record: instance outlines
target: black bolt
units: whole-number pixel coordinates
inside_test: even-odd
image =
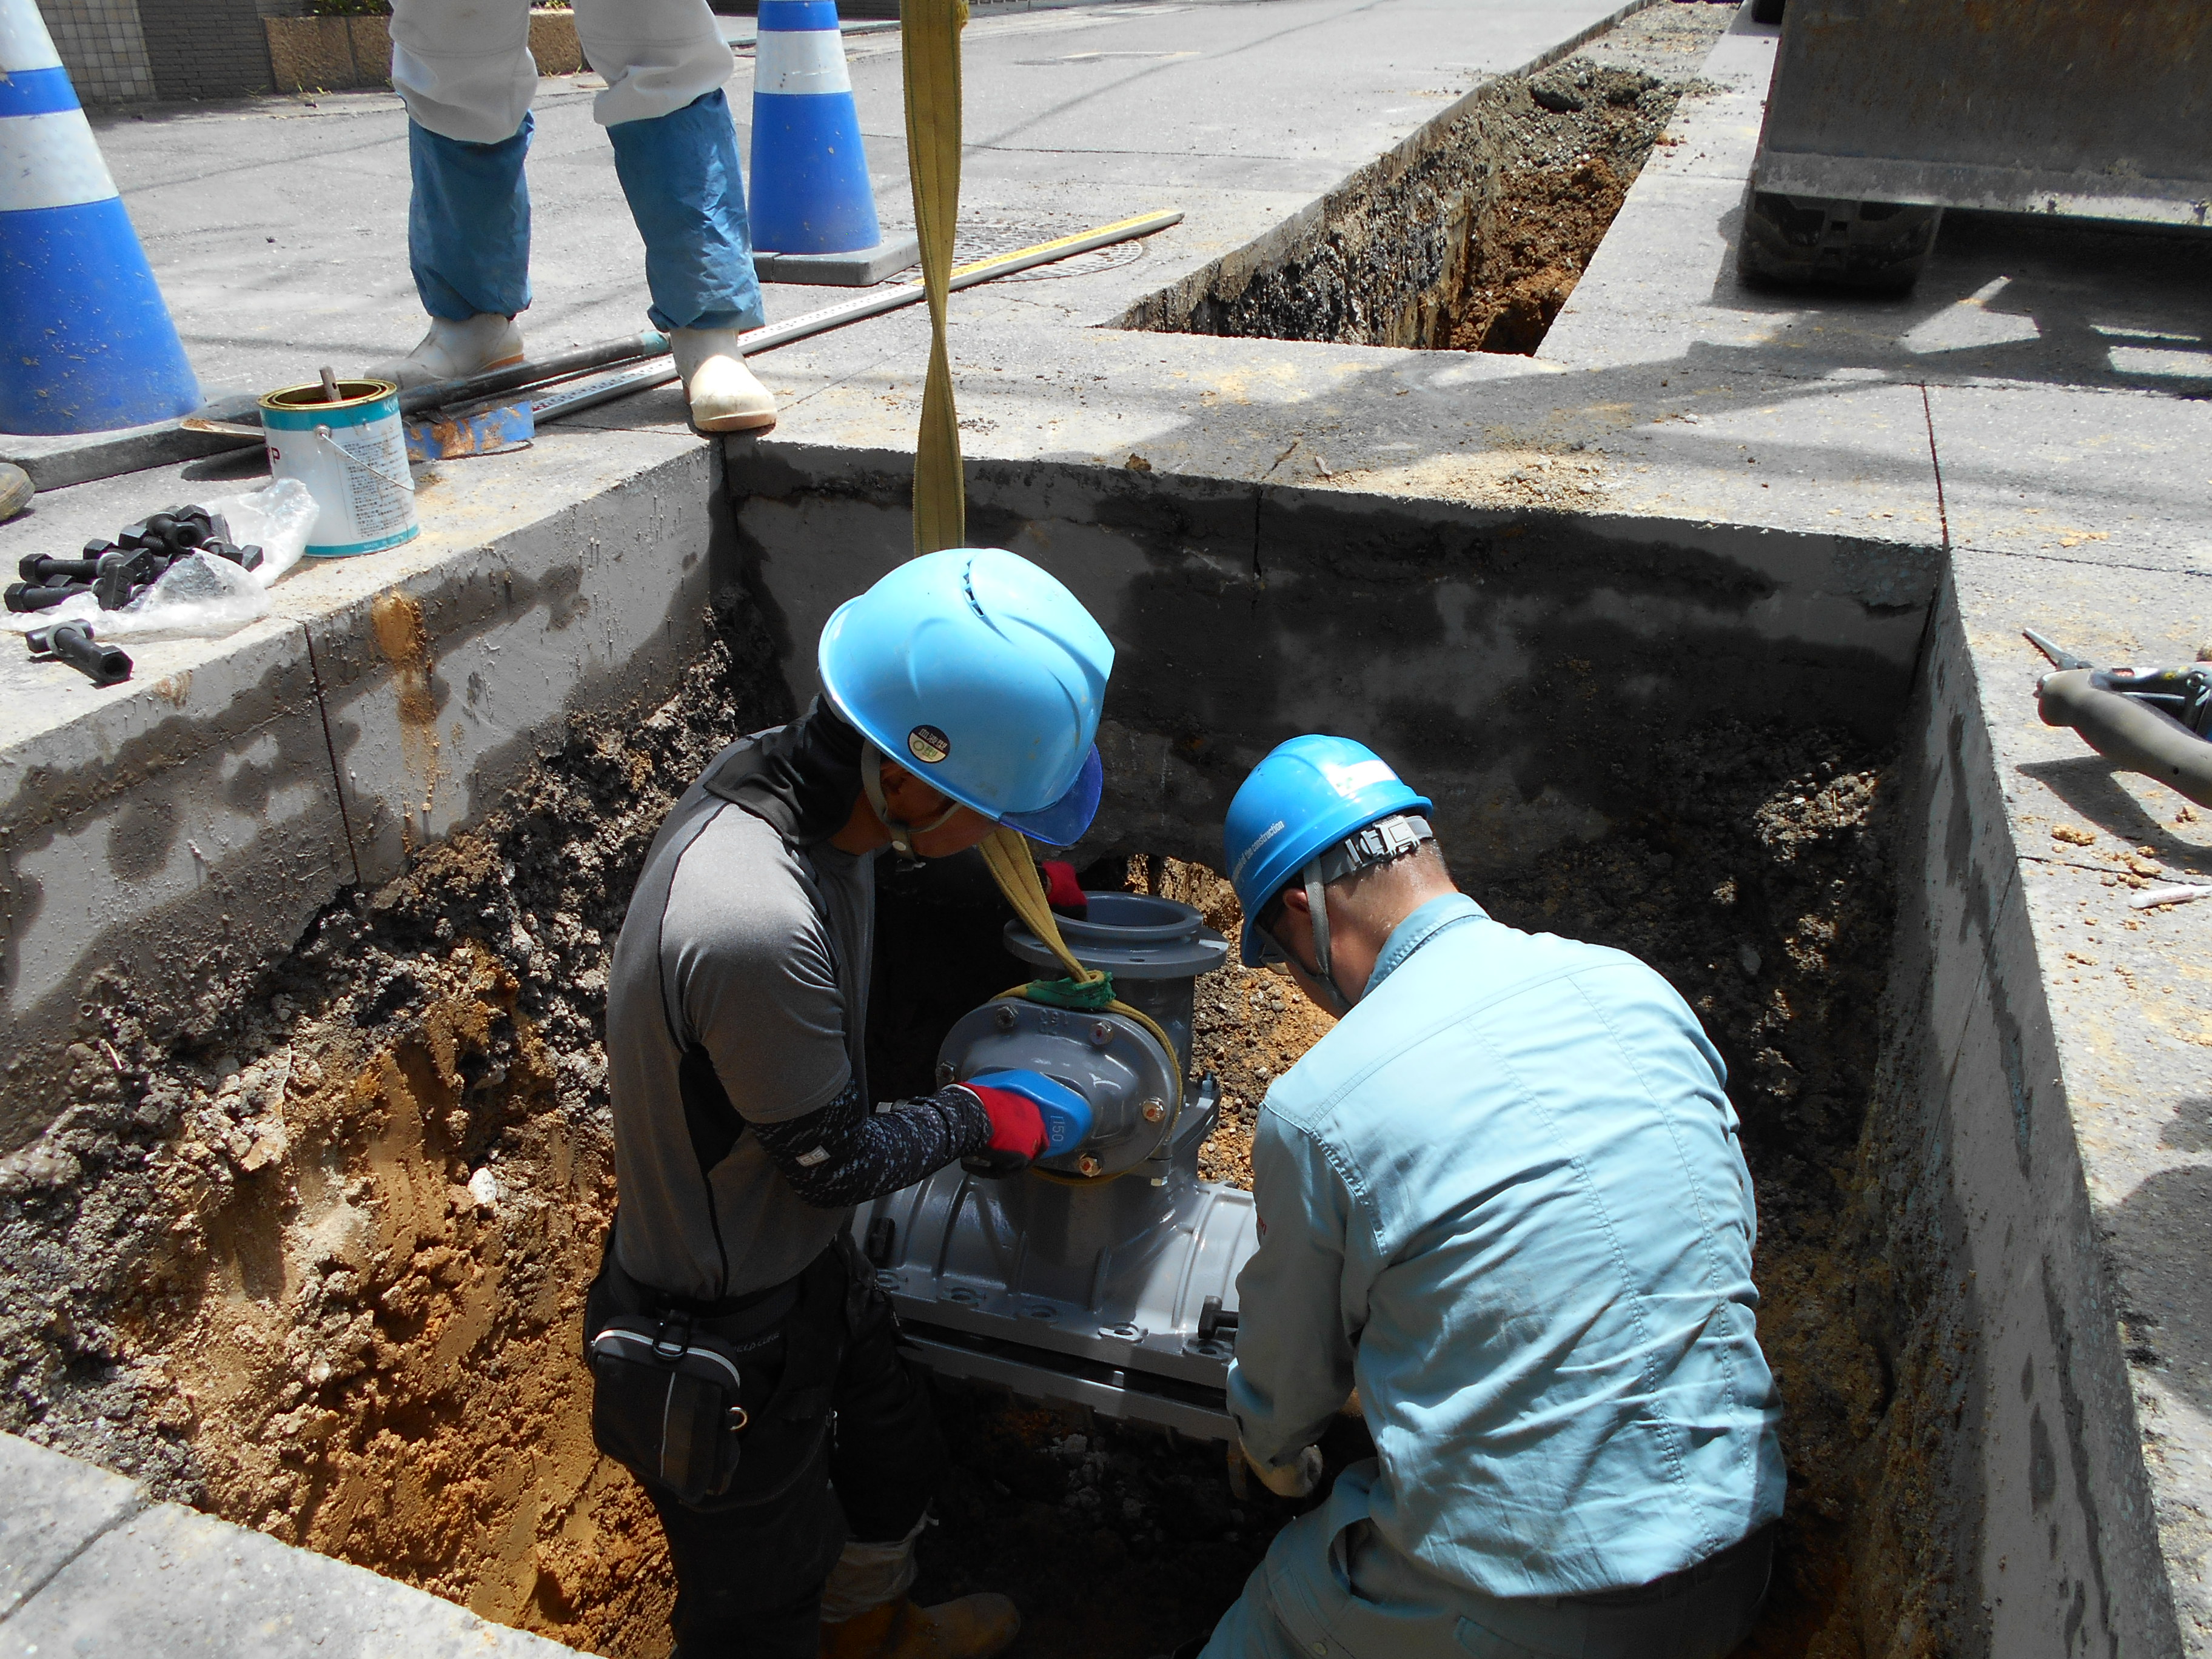
[[[30,632],[25,636],[33,660],[59,660],[83,673],[97,686],[107,686],[130,678],[133,668],[132,659],[118,647],[96,643],[91,625],[82,623],[64,623]]]
[[[118,550],[100,558],[92,588],[102,610],[117,610],[126,605],[140,588],[150,583],[166,567],[166,561],[158,560],[149,553],[134,553]]]
[[[33,582],[21,582],[9,586],[0,596],[0,600],[10,612],[26,613],[52,608],[81,593],[90,591],[88,585],[81,584],[52,586]]]
[[[242,548],[222,540],[210,540],[201,546],[198,550],[208,555],[226,559],[248,570],[257,569],[263,561],[263,552],[258,545],[251,545]]]
[[[33,554],[25,556],[18,563],[19,574],[27,583],[52,585],[70,581],[90,581],[97,575],[97,560],[91,558],[78,560],[59,559],[51,556]]]

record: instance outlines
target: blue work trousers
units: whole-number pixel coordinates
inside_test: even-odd
[[[665,116],[624,121],[608,127],[618,176],[646,248],[650,320],[657,329],[751,329],[764,320],[733,129],[724,92],[717,88]],[[426,312],[458,321],[481,313],[515,314],[529,307],[530,204],[524,164],[534,123],[526,111],[515,134],[497,143],[472,143],[445,137],[410,120],[412,193],[409,229],[411,270]]]

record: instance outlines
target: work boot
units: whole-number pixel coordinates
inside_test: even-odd
[[[924,1609],[905,1598],[870,1609],[849,1620],[821,1626],[821,1659],[988,1659],[1004,1651],[1018,1634],[1021,1619],[1013,1603],[1003,1595],[981,1592]]]
[[[524,361],[523,335],[512,318],[495,313],[480,313],[463,322],[433,317],[428,333],[407,356],[372,366],[366,372],[368,377],[395,381],[402,390],[513,365]]]
[[[776,424],[777,412],[773,397],[745,366],[737,330],[677,329],[670,334],[672,354],[690,404],[693,425],[702,433],[764,430]]]

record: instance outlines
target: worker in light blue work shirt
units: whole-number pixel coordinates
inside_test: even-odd
[[[1251,1154],[1261,1243],[1240,1277],[1241,1317],[1228,1395],[1247,1460],[1279,1493],[1310,1492],[1322,1471],[1315,1443],[1357,1387],[1377,1456],[1343,1471],[1325,1504],[1286,1528],[1203,1649],[1207,1659],[1408,1659],[1571,1655],[1585,1659],[1720,1659],[1748,1634],[1764,1596],[1784,1486],[1776,1389],[1755,1336],[1754,1201],[1718,1054],[1681,999],[1656,972],[1624,952],[1503,926],[1452,885],[1425,816],[1431,805],[1358,743],[1304,736],[1273,750],[1239,788],[1224,829],[1228,867],[1244,913],[1243,960],[1276,960],[1339,1024],[1267,1093]]]

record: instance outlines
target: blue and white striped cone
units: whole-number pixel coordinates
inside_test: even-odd
[[[766,251],[799,254],[837,253],[873,248],[882,242],[834,0],[760,0],[751,151],[750,220],[755,247]]]
[[[0,0],[0,431],[28,435],[70,435],[155,422],[188,414],[201,403],[198,386],[127,214],[34,0]]]

